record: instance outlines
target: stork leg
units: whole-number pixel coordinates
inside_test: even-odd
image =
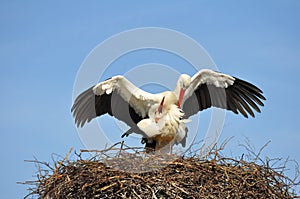
[[[170,146],[170,155],[169,153],[170,157],[171,157],[173,153],[173,147],[174,143],[172,141],[168,144],[170,144],[169,148]]]
[[[159,146],[158,145],[156,150],[158,151],[158,154],[161,154],[161,151]]]
[[[158,151],[158,154],[161,154],[161,143],[162,142],[158,141],[156,146],[155,149],[156,150]]]

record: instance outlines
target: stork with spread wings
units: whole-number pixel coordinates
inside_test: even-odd
[[[121,136],[127,136],[132,133],[142,134],[147,144],[149,140],[156,142],[162,142],[162,140],[153,139],[148,136],[150,132],[145,132],[144,128],[137,124],[145,119],[151,119],[154,121],[159,118],[156,122],[160,120],[172,120],[171,123],[174,127],[176,133],[182,125],[181,119],[187,118],[207,108],[214,107],[225,109],[237,114],[239,113],[248,119],[248,115],[255,117],[254,111],[261,113],[259,106],[264,106],[263,101],[265,98],[262,91],[254,85],[248,82],[229,75],[207,69],[201,70],[192,77],[186,74],[181,75],[178,80],[174,91],[167,91],[155,94],[149,93],[138,88],[123,76],[115,76],[96,85],[86,90],[77,97],[71,109],[76,123],[78,127],[82,127],[88,122],[97,117],[108,113],[110,115],[126,123],[131,128]],[[175,138],[177,134],[172,133],[173,137],[167,136],[160,136],[163,135],[170,135],[170,130],[161,127],[158,131],[162,134],[155,137],[168,137],[167,141]],[[155,112],[155,105],[159,114],[161,114],[162,110],[166,110],[168,117],[157,117],[152,115],[150,109]],[[148,126],[146,131],[152,131]],[[184,114],[178,114],[178,110]]]

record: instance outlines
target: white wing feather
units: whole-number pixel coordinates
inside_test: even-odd
[[[188,99],[201,84],[213,85],[217,87],[223,88],[227,88],[229,86],[234,84],[235,78],[229,75],[228,75],[210,70],[208,69],[202,69],[191,78],[191,82],[189,87],[186,89],[182,104],[184,103],[186,99]]]
[[[154,94],[149,93],[140,89],[137,87],[124,77],[119,75],[120,76],[115,76],[110,79],[109,79],[98,84],[93,88],[93,91],[95,95],[110,94],[115,91],[117,91],[122,98],[126,101],[129,102],[130,106],[135,109],[135,111],[143,117],[145,117],[148,112],[148,111],[152,104],[157,103],[159,103],[159,98]]]
[[[161,134],[160,129],[157,123],[155,122],[151,119],[145,119],[141,120],[138,124],[137,122],[137,125],[149,138],[154,137],[160,134]]]

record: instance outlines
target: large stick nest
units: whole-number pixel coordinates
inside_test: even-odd
[[[53,168],[50,164],[34,160],[38,167],[38,179],[33,182],[24,182],[31,185],[30,189],[30,194],[25,197],[40,198],[154,198],[224,198],[298,198],[292,188],[300,184],[283,175],[285,164],[278,168],[270,168],[270,160],[266,160],[263,164],[258,164],[253,161],[245,161],[243,157],[236,159],[223,157],[217,150],[212,151],[208,156],[200,158],[199,156],[187,157],[180,157],[165,155],[146,155],[139,152],[129,153],[126,148],[118,148],[119,152],[112,157],[108,155],[114,148],[110,148],[109,150],[99,151],[91,158],[87,159],[82,158],[82,153],[76,154],[76,160],[69,160],[68,156],[71,152],[63,159],[55,162]],[[144,172],[138,172],[150,167],[157,168]],[[124,165],[120,170],[119,165]],[[47,170],[42,168],[46,166]]]

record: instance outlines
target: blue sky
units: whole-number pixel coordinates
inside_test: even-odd
[[[239,156],[243,149],[237,146],[247,137],[257,150],[270,139],[271,142],[262,155],[272,157],[289,157],[300,162],[299,147],[299,100],[300,46],[299,38],[300,32],[300,1],[280,1],[270,0],[261,2],[257,1],[159,1],[127,3],[113,0],[106,4],[99,1],[89,1],[76,4],[72,1],[0,1],[0,87],[1,93],[0,104],[1,110],[0,119],[1,145],[0,198],[20,198],[28,193],[25,186],[17,185],[17,181],[31,180],[36,170],[33,164],[23,162],[24,160],[36,158],[42,161],[50,161],[53,153],[63,155],[73,146],[77,151],[84,147],[77,133],[70,111],[73,86],[78,69],[89,52],[101,42],[113,35],[129,29],[145,27],[159,27],[173,29],[189,36],[194,39],[205,48],[221,71],[255,83],[264,91],[267,100],[261,114],[254,119],[247,119],[228,113],[220,141],[235,135],[227,149],[227,155]],[[178,63],[176,58],[165,54],[146,52],[141,56],[134,54],[115,63],[111,75],[118,73],[118,67],[125,63],[127,68],[149,62],[162,62],[170,65]]]

